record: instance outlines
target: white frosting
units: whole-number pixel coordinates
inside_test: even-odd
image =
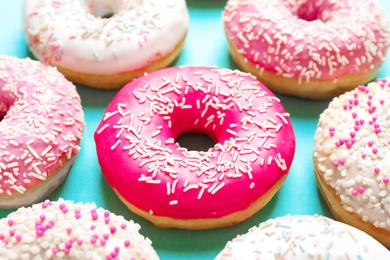
[[[145,68],[154,60],[171,52],[184,37],[187,32],[189,24],[189,16],[185,0],[146,0],[142,1],[122,0],[43,0],[39,1],[31,0],[24,0],[24,14],[25,34],[30,49],[36,58],[48,64],[65,68],[84,73],[103,74],[110,74]],[[115,13],[111,18],[103,18],[98,17]]]
[[[108,259],[160,259],[153,248],[150,240],[139,233],[140,226],[131,220],[127,221],[122,217],[89,203],[75,203],[61,199],[57,201],[46,201],[27,208],[21,208],[0,220],[0,259]]]
[[[219,254],[216,259],[220,260],[225,259],[287,259],[291,260],[314,259],[390,259],[390,253],[384,246],[367,234],[353,227],[322,216],[315,215],[313,216],[287,216],[269,220],[256,227],[251,228],[248,233],[238,236],[227,243],[225,248]]]
[[[367,87],[361,86],[334,99],[326,110],[321,114],[314,139],[314,162],[319,174],[322,174],[327,184],[334,188],[345,210],[360,216],[363,221],[368,221],[378,227],[390,230],[390,201],[389,197],[390,191],[390,122],[389,118],[390,104],[390,78],[370,83]]]

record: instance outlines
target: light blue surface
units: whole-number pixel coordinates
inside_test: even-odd
[[[312,156],[313,138],[319,115],[327,106],[330,101],[310,101],[281,95],[277,95],[282,101],[286,109],[290,113],[297,140],[296,155],[288,179],[280,190],[267,206],[247,221],[231,227],[205,231],[194,231],[170,229],[160,229],[130,212],[120,201],[105,182],[97,162],[93,133],[100,120],[105,108],[117,91],[106,91],[78,86],[78,90],[81,96],[83,108],[86,116],[86,127],[81,144],[81,151],[64,184],[48,198],[52,199],[63,198],[77,201],[92,202],[113,212],[122,215],[127,219],[133,219],[141,225],[141,233],[151,239],[155,248],[161,259],[213,259],[224,246],[227,241],[239,234],[244,233],[251,227],[271,218],[288,214],[319,214],[331,216],[319,193],[314,179],[312,163]],[[191,23],[189,33],[183,51],[174,65],[216,65],[222,67],[237,68],[229,55],[221,21],[221,13],[226,1],[220,1],[193,0],[187,2],[190,12]],[[0,54],[22,57],[30,56],[23,34],[21,16],[21,0],[15,1],[0,0],[0,9],[2,13],[0,17]],[[390,58],[388,54],[386,62],[378,77],[390,76]],[[390,16],[390,1],[386,0],[379,1]],[[5,216],[12,210],[0,210],[0,218]]]

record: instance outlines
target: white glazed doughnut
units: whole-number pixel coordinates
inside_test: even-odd
[[[60,0],[56,1],[46,0],[37,1],[33,0],[25,0],[24,5],[24,24],[26,40],[31,51],[36,58],[47,64],[55,66],[70,80],[77,83],[99,88],[120,88],[133,78],[141,75],[146,71],[151,71],[169,65],[179,54],[185,40],[189,24],[189,16],[185,0],[146,0],[142,1],[122,0]],[[108,18],[103,17],[110,14],[114,14]]]
[[[266,85],[273,90],[281,93],[314,99],[325,99],[336,96],[374,78],[378,73],[383,64],[389,43],[389,24],[387,14],[376,0],[233,0],[229,0],[224,10],[223,17],[225,29],[231,54],[238,66],[256,76]]]
[[[140,226],[132,221],[127,221],[121,216],[116,215],[93,204],[74,203],[60,199],[56,201],[46,201],[27,208],[21,208],[0,220],[0,259],[7,259],[103,259],[107,260],[122,259],[158,259],[157,253],[152,247],[152,242],[139,233]]]
[[[380,79],[365,86],[359,86],[354,90],[346,93],[334,99],[320,116],[317,129],[315,133],[313,156],[315,176],[320,190],[331,211],[336,219],[356,227],[368,233],[390,249],[390,133],[389,113],[390,109],[390,78]]]
[[[80,149],[79,145],[84,128],[84,117],[79,96],[74,85],[63,77],[55,68],[46,66],[37,61],[4,56],[0,56],[0,208],[12,208],[31,204],[43,199],[63,182]]]
[[[289,259],[306,260],[317,259],[390,259],[390,252],[376,240],[365,233],[353,227],[340,222],[335,221],[329,218],[317,215],[311,216],[287,216],[275,218],[262,223],[257,227],[250,228],[248,233],[238,236],[227,243],[225,248],[218,255],[215,260],[242,259],[248,260]]]
[[[187,66],[161,69],[134,80],[122,88],[108,106],[94,134],[98,157],[105,178],[123,202],[134,212],[149,220],[158,226],[192,229],[204,229],[232,225],[245,220],[264,207],[279,189],[287,177],[295,152],[295,136],[289,116],[279,99],[267,88],[252,75],[238,71],[214,67]],[[186,131],[202,133],[210,136],[217,143],[206,151],[192,151],[180,146],[176,141],[179,135]]]

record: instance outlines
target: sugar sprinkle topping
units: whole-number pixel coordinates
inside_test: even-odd
[[[176,71],[174,77],[159,78],[154,85],[144,84],[147,80],[140,79],[139,87],[132,90],[133,92],[127,100],[135,100],[126,105],[121,102],[111,104],[105,114],[102,121],[95,134],[98,145],[100,141],[108,142],[114,153],[126,153],[138,166],[140,174],[138,181],[154,185],[162,185],[166,188],[164,194],[169,198],[168,203],[173,207],[181,204],[180,193],[192,193],[199,201],[206,196],[213,196],[224,190],[228,183],[236,181],[247,183],[247,190],[265,188],[258,184],[261,178],[277,180],[288,173],[295,147],[295,140],[288,114],[283,109],[279,100],[251,75],[245,73],[214,67],[210,68],[198,67],[171,68]],[[213,133],[218,141],[215,146],[206,151],[192,151],[180,146],[170,132],[182,131],[183,127]],[[280,148],[279,138],[287,138],[284,149]],[[137,107],[142,106],[145,113],[137,114]],[[165,75],[171,75],[168,68]],[[241,121],[235,118],[239,114]]]
[[[319,124],[315,136],[314,156],[317,168],[323,176],[325,181],[334,188],[339,196],[345,210],[359,215],[364,221],[368,221],[379,227],[390,231],[390,201],[386,199],[390,191],[389,182],[390,173],[389,154],[389,130],[390,122],[387,115],[389,110],[390,86],[390,78],[376,80],[366,86],[359,86],[355,89],[333,100],[325,111],[321,114]]]
[[[89,203],[76,203],[60,199],[56,201],[46,201],[27,208],[21,208],[0,220],[0,257],[4,259],[13,259],[17,256],[32,259],[51,259],[55,257],[74,259],[94,259],[98,257],[106,259],[159,259],[149,239],[142,236],[139,232],[140,226],[132,221],[127,221],[122,217]]]

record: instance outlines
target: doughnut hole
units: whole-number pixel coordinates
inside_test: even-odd
[[[296,14],[298,18],[309,22],[317,20],[323,20],[322,17],[322,11],[319,6],[316,5],[317,0],[306,0],[298,4],[297,12]]]
[[[207,113],[203,114],[205,107],[203,103],[199,109],[188,109],[184,110],[181,108],[175,108],[171,115],[172,130],[172,136],[179,145],[187,150],[200,151],[207,151],[213,147],[217,143],[222,143],[232,137],[232,135],[225,131],[234,120],[231,109],[230,111],[223,111],[216,109],[211,106],[208,106]],[[185,114],[185,117],[181,116]]]
[[[185,148],[190,151],[206,151],[213,147],[216,143],[210,136],[204,133],[200,132],[191,131],[188,131],[180,133],[176,140],[176,141],[180,146],[181,147]]]
[[[4,104],[5,103],[0,102],[0,122],[2,121],[4,117],[7,113],[7,110]]]
[[[9,93],[4,92],[0,90],[0,122],[2,121],[10,109],[11,107],[15,102],[15,98],[10,96]]]
[[[85,3],[87,6],[88,11],[96,17],[102,18],[106,18],[107,19],[115,15],[119,11],[120,7],[120,2],[122,1],[114,0],[85,0]]]

